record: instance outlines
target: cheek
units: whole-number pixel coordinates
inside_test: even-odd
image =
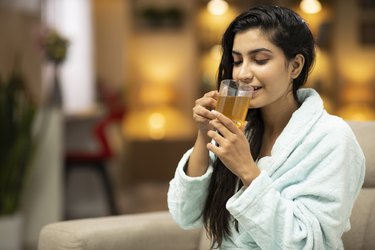
[[[271,85],[276,81],[278,80],[280,76],[279,72],[277,72],[277,70],[270,68],[262,68],[257,71],[255,75],[257,79],[261,82],[266,85]]]
[[[280,65],[282,66],[274,67],[263,68],[258,71],[258,77],[264,81],[271,83],[284,82],[288,78],[288,73],[283,66],[284,65]]]
[[[238,79],[239,73],[239,72],[238,68],[233,67],[235,68],[232,69],[232,78],[234,79]]]

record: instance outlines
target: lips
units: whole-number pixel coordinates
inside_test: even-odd
[[[254,98],[260,94],[260,92],[259,91],[263,88],[259,86],[252,86],[254,90],[253,93],[252,98]]]

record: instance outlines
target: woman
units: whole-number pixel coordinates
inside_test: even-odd
[[[237,128],[231,120],[215,110],[218,92],[213,90],[197,100],[193,109],[193,117],[198,127],[198,133],[194,147],[184,155],[178,166],[168,192],[168,204],[170,212],[179,225],[186,229],[204,225],[214,247],[222,249],[343,249],[342,234],[350,228],[349,219],[353,205],[364,179],[364,156],[349,126],[340,118],[330,115],[324,110],[321,98],[314,90],[301,88],[306,81],[314,60],[314,39],[307,25],[295,12],[283,7],[264,6],[251,9],[240,15],[229,25],[222,39],[223,53],[219,69],[218,80],[233,78],[240,84],[250,84],[255,90],[250,104],[246,128]]]

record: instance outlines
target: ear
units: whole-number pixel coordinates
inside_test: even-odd
[[[301,54],[297,54],[294,59],[291,60],[291,76],[294,80],[295,79],[298,77],[302,70],[304,65],[305,60],[303,55]]]

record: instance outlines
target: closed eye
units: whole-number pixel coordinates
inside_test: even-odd
[[[238,66],[243,63],[242,62],[242,61],[234,61],[233,64],[233,66]]]
[[[255,63],[259,65],[264,65],[270,60],[268,59],[254,59]]]

